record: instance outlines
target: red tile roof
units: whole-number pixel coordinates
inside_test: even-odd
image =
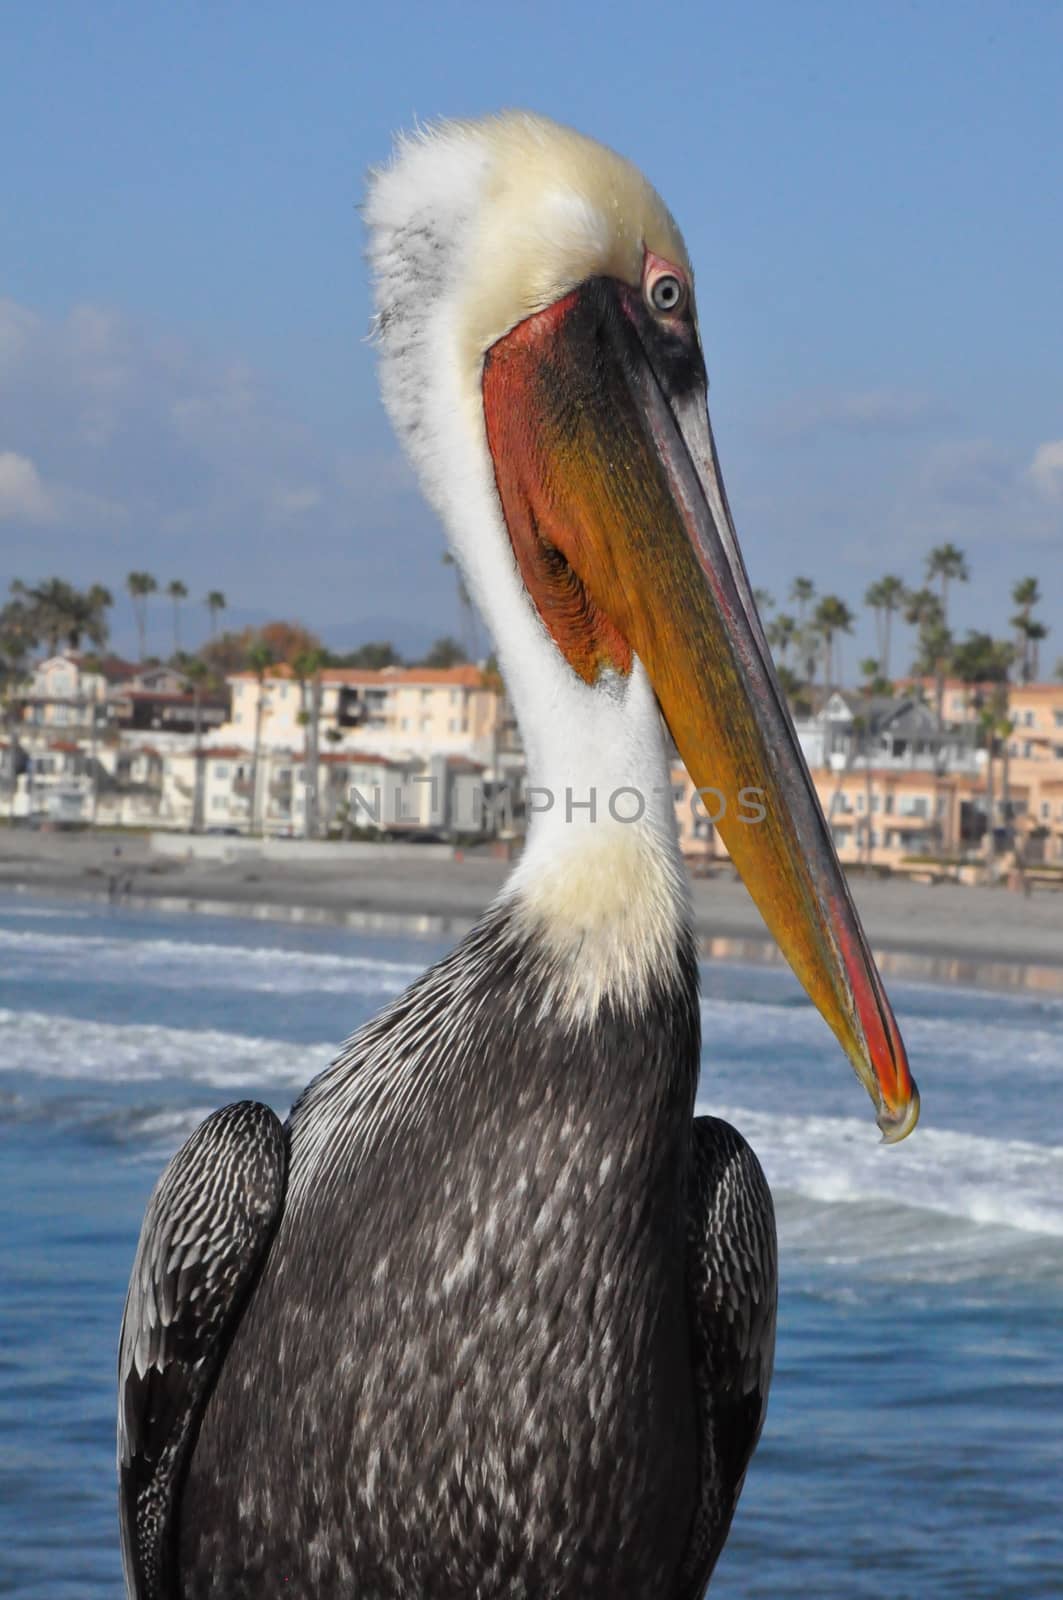
[[[399,768],[414,764],[420,764],[415,761],[410,762],[376,753],[354,750],[356,751],[333,751],[319,753],[319,762],[329,765],[348,765],[379,766],[387,768]]]

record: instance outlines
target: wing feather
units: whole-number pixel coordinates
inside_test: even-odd
[[[118,1369],[118,1464],[123,1563],[129,1600],[165,1600],[176,1593],[172,1553],[181,1480],[205,1401],[282,1210],[288,1156],[282,1124],[270,1107],[243,1101],[214,1113],[194,1133],[166,1167],[149,1202],[132,1271],[121,1332]]]
[[[700,1483],[699,1500],[676,1600],[694,1600],[703,1595],[728,1533],[747,1470],[763,1424],[774,1360],[777,1295],[777,1249],[773,1202],[762,1169],[752,1149],[735,1129],[717,1118],[695,1118],[691,1182],[688,1197],[688,1297],[698,1425]]]

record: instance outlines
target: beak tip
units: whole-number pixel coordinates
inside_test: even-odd
[[[912,1131],[918,1122],[920,1111],[920,1095],[917,1087],[912,1080],[910,1097],[896,1110],[883,1103],[876,1119],[882,1135],[882,1143],[893,1144],[903,1141]]]

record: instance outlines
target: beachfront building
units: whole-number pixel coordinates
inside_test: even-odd
[[[970,803],[984,818],[991,814],[999,851],[1017,851],[1027,866],[1063,866],[1063,816],[1060,812],[1060,800],[1063,795],[1063,683],[1038,682],[1009,685],[1006,724],[1011,729],[996,740],[992,774],[984,747],[980,752],[981,782],[969,798]],[[984,702],[978,689],[956,679],[945,680],[942,710],[952,724],[968,726],[977,737]],[[932,702],[934,691],[932,680],[921,680],[917,684]]]
[[[939,729],[933,708],[917,693],[870,697],[843,690],[833,690],[815,715],[795,719],[795,731],[810,770],[845,771],[868,762],[882,770],[972,774],[978,769],[975,729],[970,723],[948,724]]]
[[[39,729],[55,735],[58,730],[73,733],[88,729],[94,722],[101,727],[106,724],[106,703],[109,690],[116,684],[133,676],[137,670],[134,664],[117,657],[90,657],[75,651],[67,651],[46,658],[36,665],[24,691],[16,700],[24,733],[31,734]]]
[[[151,827],[158,824],[162,786],[163,758],[155,748],[100,740],[50,739],[40,739],[24,750],[24,758],[8,806],[13,819],[38,825]]]
[[[315,792],[317,834],[322,837],[374,833],[396,837],[429,831],[447,838],[484,829],[484,768],[465,757],[394,757],[353,749],[344,751],[329,750],[319,754]],[[302,838],[308,830],[310,804],[307,761],[303,752],[260,747],[257,762],[251,746],[206,746],[167,753],[163,758],[157,825],[164,828]]]
[[[184,748],[167,751],[163,761],[158,825],[163,828],[203,831],[218,830],[244,832],[251,827],[251,800],[254,763],[252,751],[239,746],[216,746],[196,748],[188,745]]]
[[[118,657],[97,657],[70,650],[38,662],[23,693],[15,698],[21,737],[28,740],[55,737],[84,738],[117,730],[123,733],[150,731],[161,734],[189,735],[195,731],[197,719],[204,734],[221,726],[228,718],[228,696],[200,694],[197,714],[196,698],[189,683],[177,669],[161,664],[134,664]]]
[[[31,748],[24,747],[24,760],[10,802],[10,814],[13,820],[50,823],[56,825],[84,824],[92,819],[94,788],[92,758],[77,740],[52,738],[36,740]]]
[[[922,874],[939,862],[981,864],[989,852],[988,829],[992,829],[993,853],[1003,867],[1021,864],[1031,869],[1063,867],[1063,684],[1012,685],[1008,712],[1013,732],[995,748],[993,763],[979,738],[978,711],[966,685],[948,682],[944,695],[945,726],[939,729],[932,699],[913,684],[894,698],[868,698],[834,690],[814,715],[797,720],[795,728],[840,858],[846,863]],[[672,772],[681,848],[693,863],[727,857],[714,814],[721,802],[713,797],[697,798],[686,772],[678,763]]]
[[[514,764],[515,725],[495,681],[483,669],[470,663],[445,668],[389,667],[377,670],[323,667],[320,674],[319,747],[338,751],[357,750],[399,758],[441,755],[462,756],[488,766]],[[218,730],[218,740],[255,744],[256,738],[264,748],[296,750],[304,747],[312,686],[300,683],[289,666],[271,667],[260,681],[255,673],[245,672],[230,676],[231,720]]]

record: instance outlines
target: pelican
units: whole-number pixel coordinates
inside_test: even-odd
[[[382,392],[392,421],[491,629],[524,737],[533,815],[522,857],[499,896],[460,944],[355,1036],[300,1096],[283,1126],[267,1106],[242,1102],[211,1115],[167,1166],[146,1210],[120,1339],[118,1456],[124,1572],[130,1597],[411,1600],[415,1597],[692,1600],[707,1589],[763,1422],[775,1346],[776,1246],[771,1197],[753,1150],[731,1126],[693,1113],[700,1045],[697,962],[668,769],[672,739],[696,783],[726,799],[719,830],[770,930],[867,1089],[887,1140],[909,1133],[919,1108],[903,1045],[797,745],[740,555],[710,429],[691,263],[675,221],[639,170],[602,145],[535,115],[442,124],[400,141],[389,164],[372,176],[366,208]]]

